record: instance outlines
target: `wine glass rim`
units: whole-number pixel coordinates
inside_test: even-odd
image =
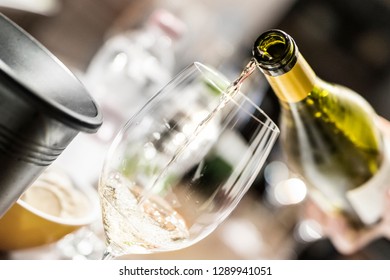
[[[121,140],[124,134],[124,132],[135,117],[137,115],[154,100],[160,95],[164,92],[167,87],[172,86],[175,80],[180,79],[180,77],[186,77],[192,73],[196,71],[200,73],[210,83],[217,89],[221,92],[225,92],[227,88],[222,88],[220,83],[216,83],[216,79],[211,79],[210,75],[206,75],[206,73],[210,74],[214,77],[217,77],[219,81],[223,81],[226,87],[230,85],[231,83],[221,72],[210,66],[206,64],[199,61],[194,61],[186,67],[173,78],[151,98],[130,118],[126,122],[117,133],[110,145],[110,146],[106,154],[104,162],[102,168],[102,175],[106,169],[107,158],[110,158],[114,152],[115,148]],[[262,121],[257,117],[254,116],[253,113],[246,111],[246,113],[264,125],[268,129],[274,133],[278,135],[280,132],[279,128],[273,120],[254,102],[244,94],[243,95],[240,90],[238,93],[259,113],[266,121]],[[100,185],[104,176],[100,176],[98,185]],[[242,106],[237,103],[233,101],[237,106]]]

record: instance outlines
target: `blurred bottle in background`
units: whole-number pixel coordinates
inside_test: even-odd
[[[143,27],[139,29],[129,30],[118,34],[108,39],[95,55],[91,61],[85,74],[85,83],[103,110],[105,120],[103,126],[96,135],[103,141],[111,141],[116,132],[136,111],[164,85],[172,78],[175,65],[174,44],[182,35],[186,27],[182,21],[166,10],[160,9],[153,12]]]

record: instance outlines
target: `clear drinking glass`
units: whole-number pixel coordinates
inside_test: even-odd
[[[180,249],[191,245],[206,237],[231,213],[258,175],[279,133],[277,126],[260,108],[240,92],[226,94],[226,90],[230,84],[228,80],[212,68],[196,62],[185,69],[152,98],[142,109],[132,117],[117,135],[110,148],[100,177],[99,190],[107,248],[102,259],[109,259],[128,254],[153,253]]]

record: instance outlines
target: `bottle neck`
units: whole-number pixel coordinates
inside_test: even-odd
[[[304,99],[312,91],[316,79],[316,75],[299,51],[292,37],[283,31],[275,29],[271,29],[258,37],[253,46],[253,56],[256,61],[259,68],[264,74],[275,93],[280,100],[284,102],[291,103],[298,102]]]
[[[283,74],[277,76],[273,76],[265,74],[265,76],[279,100],[289,103],[293,103],[298,102],[306,98],[308,94],[312,91],[316,80],[316,75],[310,66],[306,61],[303,56],[298,53],[297,56],[297,60],[294,66],[287,72]]]

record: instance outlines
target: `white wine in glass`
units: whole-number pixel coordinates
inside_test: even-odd
[[[99,190],[107,247],[103,259],[110,259],[129,254],[142,254],[176,250],[190,246],[210,234],[232,211],[257,177],[279,134],[279,130],[272,120],[254,103],[239,91],[241,81],[232,84],[216,70],[197,62],[187,67],[150,100],[131,118],[114,139],[104,164],[99,183]]]

